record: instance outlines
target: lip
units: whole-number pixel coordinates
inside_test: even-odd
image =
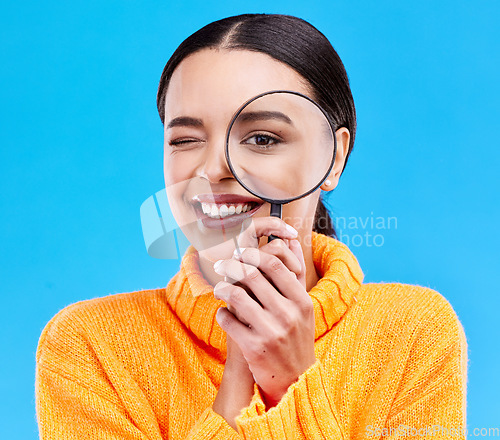
[[[218,205],[221,205],[229,203],[231,204],[246,203],[254,203],[263,204],[262,200],[257,198],[235,194],[231,194],[219,193],[217,194],[211,193],[207,194],[200,194],[196,195],[191,199],[193,203],[214,203]]]
[[[191,200],[191,204],[193,207],[198,218],[206,228],[213,229],[230,229],[240,225],[243,221],[252,216],[261,208],[264,202],[260,199],[236,194],[203,194],[195,195]],[[232,215],[230,216],[218,219],[211,218],[204,214],[201,208],[201,203],[210,203],[219,206],[226,204],[255,203],[257,205],[252,209],[244,213]]]

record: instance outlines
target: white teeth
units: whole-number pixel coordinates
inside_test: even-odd
[[[248,211],[252,209],[252,204],[225,205],[221,205],[219,206],[215,204],[205,203],[201,203],[201,206],[203,213],[212,218],[224,218],[231,215],[243,213]]]

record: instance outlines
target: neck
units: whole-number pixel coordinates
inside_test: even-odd
[[[320,278],[316,270],[313,260],[312,253],[312,249],[310,245],[307,249],[304,249],[304,257],[306,265],[306,290],[309,292],[318,282]],[[307,259],[306,257],[307,254]]]

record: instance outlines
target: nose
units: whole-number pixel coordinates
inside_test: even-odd
[[[214,184],[218,183],[224,179],[231,179],[233,176],[227,164],[225,153],[225,142],[221,141],[210,143],[205,150],[204,158],[198,171],[198,175],[204,178]]]

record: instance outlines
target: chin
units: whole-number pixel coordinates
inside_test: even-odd
[[[219,260],[224,259],[230,259],[233,255],[235,249],[234,240],[229,240],[227,241],[201,250],[197,249],[200,257],[213,263]]]

